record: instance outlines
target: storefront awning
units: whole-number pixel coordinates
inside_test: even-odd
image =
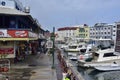
[[[0,38],[0,41],[28,41],[33,40],[37,40],[39,38]]]

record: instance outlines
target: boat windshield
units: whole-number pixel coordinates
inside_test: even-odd
[[[103,57],[109,57],[118,56],[113,53],[105,53]]]
[[[76,49],[78,47],[76,46],[69,46],[70,49]]]

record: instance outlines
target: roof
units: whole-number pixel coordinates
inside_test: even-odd
[[[21,15],[25,16],[30,14],[27,13],[22,12],[24,11],[20,11],[16,9],[8,8],[4,7],[0,7],[0,14],[5,14],[9,15],[7,14],[12,15],[20,15],[23,16]]]
[[[59,28],[58,31],[69,30],[75,30],[79,27],[66,27],[62,28]]]

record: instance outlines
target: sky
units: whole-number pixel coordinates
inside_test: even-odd
[[[90,26],[94,26],[95,23],[107,23],[112,24],[112,23],[120,21],[120,0],[20,0],[23,4],[25,6],[30,6],[30,13],[34,18],[38,19],[39,23],[41,24],[43,29],[47,30],[52,31],[52,30],[54,26],[57,31],[58,28],[67,27],[78,25],[87,24]]]

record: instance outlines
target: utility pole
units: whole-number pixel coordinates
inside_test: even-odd
[[[54,69],[55,68],[54,59],[55,45],[55,27],[53,27],[53,32],[51,36],[52,41],[53,41],[52,54],[53,59],[52,62],[52,69]]]

